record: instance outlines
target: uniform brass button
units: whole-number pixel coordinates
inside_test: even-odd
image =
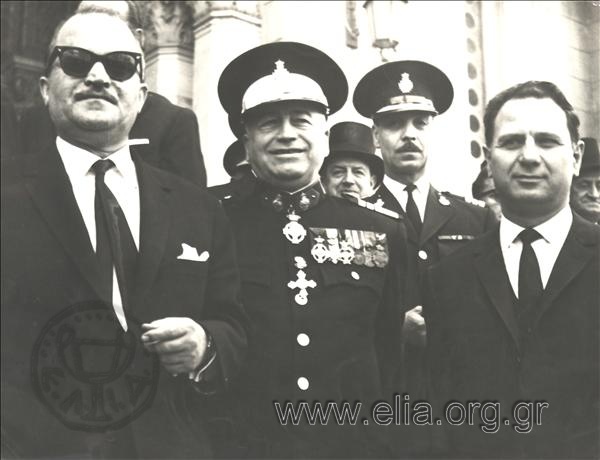
[[[310,339],[308,335],[304,333],[300,333],[297,337],[297,341],[299,345],[305,347],[309,345],[310,341]]]
[[[428,259],[428,255],[426,251],[424,250],[419,250],[418,255],[418,257],[422,260],[426,260]]]
[[[299,379],[298,377],[297,383],[298,387],[302,390],[307,390],[309,387],[309,383],[308,379],[304,377],[300,377]]]
[[[353,279],[358,281],[360,279],[360,275],[355,271],[352,271],[351,274],[351,276]]]

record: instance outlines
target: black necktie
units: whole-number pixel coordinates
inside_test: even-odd
[[[541,235],[535,230],[531,228],[527,228],[520,233],[518,238],[522,241],[522,250],[519,267],[518,290],[518,303],[519,307],[518,316],[524,321],[528,322],[528,318],[530,318],[534,308],[542,293],[543,289],[538,261],[533,249],[531,243],[541,238]]]
[[[409,184],[404,188],[408,195],[406,209],[406,213],[414,228],[417,234],[420,234],[422,226],[421,218],[417,207],[413,197],[413,192],[416,188],[416,184]]]
[[[91,168],[95,175],[95,183],[96,187],[95,198],[96,238],[96,253],[100,268],[101,275],[102,289],[105,294],[105,298],[112,306],[112,275],[114,266],[116,272],[124,310],[129,306],[131,290],[133,286],[136,271],[137,255],[137,250],[124,214],[117,200],[105,183],[104,178],[106,172],[115,166],[111,160],[97,160]]]

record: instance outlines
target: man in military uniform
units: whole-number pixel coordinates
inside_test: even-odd
[[[600,152],[598,146],[598,141],[594,138],[582,138],[584,145],[584,150],[579,175],[574,177],[571,189],[570,203],[574,211],[589,221],[596,224],[600,224]]]
[[[383,160],[375,154],[375,148],[370,128],[364,124],[349,121],[338,123],[331,127],[329,139],[329,155],[325,158],[321,170],[322,181],[327,193],[334,196],[356,200],[366,198],[373,195],[377,187],[381,184],[384,174]]]
[[[501,217],[501,206],[496,196],[496,191],[494,181],[486,161],[481,164],[481,170],[472,185],[472,194],[474,199],[482,201],[488,207],[493,211],[499,221]]]
[[[417,266],[417,272],[422,276],[427,268],[496,224],[491,210],[466,202],[463,198],[447,193],[437,191],[430,183],[426,170],[428,154],[428,140],[435,117],[449,109],[453,99],[453,87],[446,75],[433,65],[419,61],[396,61],[381,65],[367,73],[359,82],[354,92],[353,101],[355,107],[360,114],[373,120],[373,132],[375,145],[380,148],[385,166],[383,184],[369,201],[406,217],[409,246],[414,255],[412,262]],[[410,305],[415,306],[406,315],[403,333],[406,340],[405,361],[403,376],[409,380],[403,382],[403,386],[413,399],[427,397],[424,389],[427,385],[425,358],[425,323],[422,313],[422,294],[417,287],[410,295]],[[429,441],[425,438],[419,450],[426,448]],[[416,443],[421,436],[412,437]]]
[[[388,386],[400,344],[405,276],[406,238],[402,223],[360,207],[350,201],[325,195],[319,180],[319,170],[327,151],[327,115],[341,109],[347,97],[347,82],[339,66],[325,54],[309,46],[292,42],[277,42],[252,49],[232,61],[222,73],[218,86],[221,104],[239,126],[250,163],[257,178],[251,191],[221,197],[231,221],[236,238],[243,289],[243,301],[254,329],[245,372],[227,401],[237,413],[233,421],[233,440],[223,433],[223,455],[250,457],[364,457],[387,454],[375,423],[336,424],[333,415],[328,423],[310,423],[302,412],[298,423],[278,421],[277,403],[282,413],[288,404],[297,409],[302,401],[309,405],[360,401],[365,408],[392,391]]]

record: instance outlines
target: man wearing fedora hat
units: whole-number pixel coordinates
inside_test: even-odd
[[[598,146],[598,142],[594,137],[581,138],[585,145],[579,175],[574,177],[571,189],[570,203],[574,211],[589,221],[598,225],[600,224],[600,152]]]
[[[226,401],[232,408],[231,433],[222,433],[224,456],[271,458],[359,457],[390,456],[377,424],[336,424],[334,420],[309,420],[310,414],[301,412],[295,420],[287,418],[291,410],[322,405],[360,402],[367,407],[387,394],[400,344],[405,282],[406,238],[403,224],[339,198],[325,195],[318,174],[328,150],[327,115],[341,109],[347,97],[347,81],[341,69],[328,55],[312,47],[296,42],[274,42],[254,48],[233,60],[222,73],[218,86],[220,101],[228,113],[231,127],[243,142],[256,178],[252,187],[242,194],[221,197],[234,229],[243,285],[242,300],[254,329],[245,370]]]
[[[375,154],[375,148],[370,128],[363,124],[354,122],[341,122],[331,127],[329,139],[329,155],[325,158],[321,171],[321,177],[327,193],[331,195],[343,198],[350,198],[356,200],[366,198],[373,195],[377,187],[381,184],[384,174],[383,160]]]

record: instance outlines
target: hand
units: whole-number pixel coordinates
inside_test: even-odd
[[[422,306],[418,305],[405,313],[405,320],[402,328],[403,340],[409,344],[421,347],[425,347],[426,343],[426,329],[424,317],[422,315]]]
[[[156,320],[150,323],[142,324],[143,333],[141,340],[147,350],[157,353],[163,367],[174,376],[181,373],[189,373],[195,370],[201,363],[207,348],[207,334],[201,326],[190,318],[169,317]]]

